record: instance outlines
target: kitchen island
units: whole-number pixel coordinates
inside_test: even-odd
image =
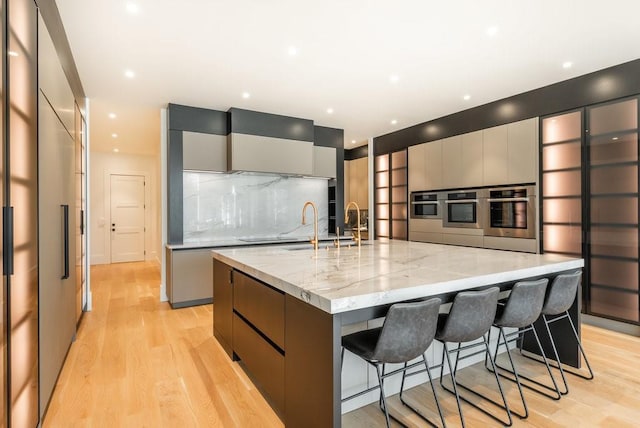
[[[246,370],[261,388],[287,426],[341,426],[341,390],[340,345],[343,326],[382,317],[393,303],[437,296],[449,302],[458,291],[482,288],[495,285],[507,290],[515,281],[529,278],[552,277],[558,273],[582,268],[583,260],[551,255],[542,255],[402,241],[375,241],[361,247],[323,249],[315,251],[309,247],[272,247],[213,250],[214,268],[214,334],[232,358],[241,360]],[[579,302],[577,298],[572,311],[577,317]]]

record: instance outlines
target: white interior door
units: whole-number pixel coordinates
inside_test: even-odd
[[[144,176],[134,175],[118,175],[114,174],[110,176],[111,214],[111,263],[124,262],[143,261],[145,257],[144,243],[145,235],[144,213],[145,209],[145,181]]]

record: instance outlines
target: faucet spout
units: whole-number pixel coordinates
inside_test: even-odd
[[[309,241],[314,245],[314,250],[318,250],[318,213],[316,205],[312,201],[307,201],[304,205],[302,211],[302,224],[305,225],[306,223],[305,212],[306,214],[306,209],[309,205],[313,208],[314,218],[314,237]]]
[[[345,223],[349,222],[348,221],[348,213],[349,207],[353,205],[355,207],[357,214],[357,218],[356,229],[352,233],[353,239],[359,247],[361,244],[361,240],[360,221],[361,223],[360,209],[357,203],[352,201],[347,204],[345,211]]]

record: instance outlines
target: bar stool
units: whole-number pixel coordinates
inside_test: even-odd
[[[409,303],[399,303],[391,306],[381,327],[361,331],[347,335],[342,338],[343,356],[346,349],[358,356],[368,363],[375,367],[380,391],[380,403],[386,419],[386,426],[390,427],[390,418],[397,419],[389,414],[384,393],[384,379],[407,370],[424,364],[429,372],[429,367],[424,354],[434,339],[441,300],[437,297],[424,301]],[[443,427],[445,423],[433,382],[429,374],[431,386],[435,401]],[[404,367],[384,374],[384,365],[388,363],[404,363]],[[374,387],[350,396],[341,401],[346,401],[378,388]],[[408,366],[408,362],[422,355],[422,360]],[[428,421],[424,416],[419,416]]]
[[[499,290],[496,286],[480,291],[459,292],[455,297],[449,313],[439,315],[437,334],[435,338],[443,343],[443,361],[441,365],[440,384],[446,390],[455,395],[462,426],[465,426],[462,408],[460,400],[464,401],[506,426],[512,426],[512,417],[494,364],[494,360],[491,354],[486,336],[492,325],[496,312]],[[470,388],[459,383],[456,378],[459,360],[473,356],[484,352],[490,361],[493,371],[502,399],[503,405],[485,397]],[[458,391],[458,386],[500,407],[506,411],[508,422],[504,421],[460,395]],[[453,387],[453,391],[443,385],[443,375],[445,360],[448,365]],[[484,350],[470,354],[460,356],[460,351],[477,347],[484,344]],[[457,349],[449,350],[447,342],[458,342]],[[456,353],[456,363],[452,365],[449,354]],[[462,347],[461,342],[477,342],[468,344]],[[477,341],[480,337],[482,341]]]
[[[568,385],[565,376],[565,371],[570,374],[589,380],[594,379],[594,373],[589,363],[574,324],[568,312],[576,297],[581,278],[582,272],[578,271],[569,274],[561,274],[555,277],[549,288],[544,305],[541,312],[543,321],[552,346],[553,355],[558,365],[553,367],[559,369],[564,385],[564,394],[568,394]],[[565,318],[569,320],[570,326],[577,344],[588,370],[588,375],[563,369],[562,365],[559,360],[557,350],[553,336],[549,327],[553,323],[559,321]],[[557,316],[550,319],[549,316]]]
[[[523,415],[512,410],[511,412],[524,419],[528,416],[528,409],[522,388],[524,386],[541,393],[543,392],[520,382],[520,377],[557,393],[553,396],[547,395],[558,400],[561,395],[533,324],[540,316],[545,298],[548,278],[532,281],[525,281],[517,282],[513,287],[506,302],[498,304],[497,313],[493,325],[499,329],[498,338],[494,356],[495,366],[513,375],[513,379],[499,372],[500,376],[517,384],[524,411]],[[526,376],[520,375],[516,369],[508,343],[518,340],[527,331],[532,331],[544,362],[549,376],[553,385],[553,389],[548,386]],[[504,345],[511,369],[498,365],[497,356],[502,343]],[[516,328],[519,330],[506,334],[504,328]],[[487,361],[485,357],[485,365],[489,371],[493,370],[487,365]]]

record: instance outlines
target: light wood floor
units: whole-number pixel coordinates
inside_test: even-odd
[[[75,342],[72,346],[44,421],[45,427],[282,427],[280,421],[238,365],[230,361],[212,335],[212,304],[172,311],[167,303],[159,303],[159,267],[151,262],[92,266],[93,311],[85,314]],[[532,414],[526,421],[516,420],[514,426],[548,427],[640,427],[640,339],[583,325],[583,343],[596,374],[594,382],[570,377],[570,394],[558,402],[528,391],[524,392]],[[385,426],[382,414],[374,404],[343,416],[343,426],[366,427]],[[430,392],[424,386],[408,391],[408,399],[426,412],[432,412]],[[500,426],[500,425],[469,406],[463,405],[468,427]],[[459,426],[454,399],[440,390],[448,426]],[[402,407],[396,397],[391,397],[391,412],[400,415],[408,426],[426,426]],[[464,376],[483,387],[483,379],[491,381],[485,370],[474,367],[463,370]],[[503,382],[513,404],[517,391],[510,383]],[[536,364],[530,365],[531,371],[540,367]]]

